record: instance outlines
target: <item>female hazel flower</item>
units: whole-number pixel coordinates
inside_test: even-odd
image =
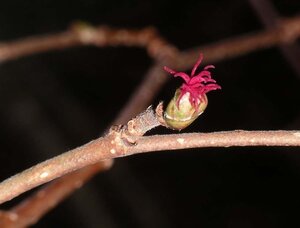
[[[201,62],[203,58],[203,54],[201,52],[197,61],[192,70],[191,75],[189,75],[183,72],[177,72],[165,66],[164,70],[171,74],[175,77],[181,77],[184,81],[181,87],[177,89],[174,96],[168,105],[164,114],[164,119],[167,124],[170,128],[180,130],[190,125],[197,117],[203,113],[208,103],[206,93],[212,90],[221,89],[221,87],[217,84],[215,80],[211,78],[211,72],[208,70],[215,68],[212,64],[205,67],[200,73],[196,74],[196,71]]]

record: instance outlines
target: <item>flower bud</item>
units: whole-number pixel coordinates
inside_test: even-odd
[[[190,94],[191,93],[187,92],[180,98],[181,89],[177,89],[173,98],[172,99],[169,103],[164,113],[164,119],[168,126],[169,127],[176,130],[180,130],[185,128],[191,124],[197,117],[203,113],[206,108],[208,103],[207,97],[204,93],[203,97],[199,103],[195,106],[190,102]],[[179,97],[180,99],[178,103],[178,101]]]
[[[212,65],[205,66],[203,70],[196,74],[197,69],[201,62],[204,56],[201,53],[198,59],[192,70],[191,75],[189,75],[183,72],[178,72],[171,69],[165,66],[163,69],[175,77],[181,77],[184,81],[181,87],[177,89],[174,96],[168,105],[165,111],[164,116],[164,120],[169,128],[180,130],[190,125],[197,117],[203,113],[206,107],[208,102],[206,94],[212,90],[221,89],[221,88],[211,76],[211,72],[209,70],[215,67]]]

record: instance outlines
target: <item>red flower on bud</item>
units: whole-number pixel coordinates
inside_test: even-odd
[[[206,97],[205,94],[212,90],[221,89],[221,88],[218,84],[217,85],[215,80],[211,78],[211,72],[208,70],[215,68],[213,65],[209,65],[205,66],[203,70],[199,73],[195,75],[196,71],[198,67],[202,61],[203,57],[203,53],[200,53],[200,55],[197,61],[192,70],[191,75],[189,75],[183,72],[177,72],[165,66],[164,70],[171,74],[175,77],[180,77],[185,81],[181,87],[180,88],[180,92],[181,92],[176,102],[177,107],[179,108],[179,103],[184,94],[189,93],[189,100],[192,106],[197,110],[197,108],[201,102],[205,102]]]

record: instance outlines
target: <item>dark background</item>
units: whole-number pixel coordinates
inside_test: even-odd
[[[145,154],[117,159],[112,169],[99,175],[44,217],[35,227],[192,227],[299,227],[300,203],[300,152],[298,148],[210,148]],[[2,180],[39,162],[98,137],[121,109],[152,63],[144,50],[137,48],[110,48],[79,47],[70,49],[39,54],[0,64],[0,131],[1,161],[0,176]],[[180,49],[190,48],[246,33],[265,29],[248,1],[204,0],[173,1],[169,0],[137,1],[63,0],[59,1],[47,0],[31,1],[11,0],[1,2],[0,13],[0,41],[10,41],[28,36],[63,31],[72,21],[80,19],[95,24],[105,24],[117,27],[140,28],[151,25],[155,26],[161,34]],[[209,93],[209,108],[195,123],[183,132],[206,132],[239,129],[253,130],[264,129],[299,129],[300,124],[299,105],[300,74],[296,72],[277,47],[254,52],[241,57],[216,63],[214,75],[223,90]],[[299,0],[275,0],[274,5],[282,16],[293,16],[300,12]],[[180,80],[170,80],[156,97],[153,105],[160,100],[168,100],[180,84]],[[23,196],[1,206],[4,210],[21,200]],[[161,128],[150,133],[172,133]]]

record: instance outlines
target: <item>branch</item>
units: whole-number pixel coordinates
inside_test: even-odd
[[[207,133],[189,133],[165,135],[159,135],[143,137],[137,141],[137,145],[131,148],[127,155],[135,154],[139,153],[159,151],[168,150],[173,150],[193,148],[218,147],[249,146],[300,146],[300,131],[284,131],[280,130],[276,131],[252,131],[236,130],[234,131],[227,131]]]
[[[112,127],[109,133],[105,137],[101,137],[82,146],[70,151],[38,164],[35,166],[11,177],[1,183],[0,184],[0,203],[5,202],[33,188],[69,173],[104,160],[127,155],[129,148],[134,145],[137,139],[151,129],[160,125],[160,123],[151,107],[146,110],[146,111],[129,121],[127,125]]]
[[[300,35],[300,16],[296,17],[280,20],[276,26],[265,31],[246,35],[225,41],[213,44],[203,47],[194,48],[190,51],[185,52],[183,56],[177,57],[175,48],[170,45],[164,40],[157,35],[155,29],[150,27],[140,30],[114,29],[103,26],[93,27],[88,25],[76,24],[72,26],[68,31],[56,34],[50,35],[31,37],[17,41],[5,43],[0,43],[0,62],[6,61],[29,55],[35,54],[52,50],[56,50],[78,46],[88,45],[103,46],[132,46],[145,47],[151,57],[156,59],[173,58],[173,62],[184,68],[189,68],[198,56],[200,50],[206,55],[206,61],[219,61],[226,58],[231,58],[245,54],[258,49],[268,48],[280,44],[293,43]]]
[[[280,19],[279,13],[278,13],[271,0],[248,0],[258,17],[262,22],[266,28],[270,28],[275,27]],[[300,78],[300,66],[299,62],[300,54],[300,46],[295,42],[296,43],[284,44],[279,45],[280,50],[291,66]]]
[[[0,183],[0,203],[7,201],[37,186],[50,181],[65,174],[103,160],[126,156],[139,153],[166,150],[172,150],[202,147],[218,147],[241,146],[300,146],[300,131],[236,131],[209,133],[182,134],[139,137],[152,128],[160,125],[152,110],[148,109],[145,113],[130,121],[126,127],[113,128],[107,136],[100,138],[82,146],[41,163],[14,176]]]
[[[74,23],[69,30],[61,33],[49,35],[30,37],[16,41],[5,43],[0,43],[0,62],[3,62],[26,56],[49,51],[63,49],[78,46],[92,45],[100,47],[107,46],[134,46],[143,47],[147,49],[149,55],[154,58],[159,59],[169,55],[173,55],[173,47],[169,47],[166,41],[158,36],[154,28],[150,27],[139,30],[121,29],[115,29],[104,26],[93,27],[89,25],[81,23]]]
[[[256,50],[269,48],[281,44],[289,44],[295,42],[300,35],[300,16],[297,17],[284,19],[279,21],[275,27],[262,32],[250,35],[245,35],[240,37],[228,39],[228,40],[205,46],[194,48],[189,51],[185,52],[184,55],[180,56],[182,63],[183,68],[187,67],[191,67],[194,61],[198,56],[200,51],[204,53],[206,61],[213,62],[220,61],[224,59],[228,59],[246,54]]]

